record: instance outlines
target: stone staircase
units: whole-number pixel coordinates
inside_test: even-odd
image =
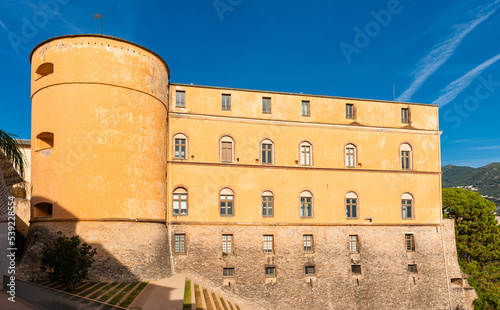
[[[206,286],[204,286],[194,281],[191,281],[191,308],[183,308],[188,309],[219,310],[241,310],[241,308],[235,303],[217,294],[211,290]]]

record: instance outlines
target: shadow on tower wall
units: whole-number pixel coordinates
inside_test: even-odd
[[[89,244],[97,250],[96,260],[89,272],[89,280],[103,282],[129,282],[155,280],[171,276],[171,267],[169,261],[169,248],[167,234],[167,227],[165,222],[157,222],[136,220],[112,219],[79,220],[63,206],[53,203],[53,210],[64,211],[65,218],[39,217],[32,217],[21,263],[17,272],[20,279],[29,280],[39,280],[47,278],[47,274],[41,272],[41,255],[44,244],[48,242],[52,242],[58,237],[57,232],[61,231],[64,235],[70,237],[76,235],[80,236],[81,240]],[[46,197],[33,197],[35,201],[44,201],[51,203]]]

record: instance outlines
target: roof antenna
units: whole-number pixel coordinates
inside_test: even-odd
[[[395,99],[395,84],[393,84],[393,101],[397,101]]]

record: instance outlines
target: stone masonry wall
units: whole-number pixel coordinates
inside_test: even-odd
[[[446,276],[440,226],[273,226],[251,225],[190,225],[184,224],[172,225],[173,234],[186,233],[186,255],[174,254],[175,272],[197,273],[231,292],[247,299],[254,300],[270,309],[449,309],[449,286],[452,308],[466,307],[464,289],[458,280],[463,278],[457,263],[453,221],[444,221],[444,241],[447,259],[448,280]],[[234,253],[227,255],[222,254],[222,234],[234,234]],[[303,234],[312,234],[314,238],[314,254],[305,254],[303,248]],[[263,251],[263,235],[274,235],[274,253],[266,255]],[[360,246],[359,254],[350,254],[348,246],[349,235],[358,235]],[[407,252],[404,240],[406,233],[415,234],[415,252]],[[265,266],[276,266],[276,278],[265,278]],[[235,268],[235,278],[223,278],[224,267]],[[315,265],[316,276],[305,276],[305,265]],[[361,264],[362,272],[359,276],[351,273],[351,264]],[[408,264],[416,264],[418,273],[408,271]],[[451,285],[452,277],[455,282]]]
[[[90,271],[89,276],[91,281],[110,281],[127,282],[162,279],[171,275],[166,224],[161,223],[108,221],[98,222],[89,221],[75,222],[35,222],[30,225],[25,252],[22,259],[19,270],[27,278],[38,276],[43,277],[40,268],[40,258],[44,242],[56,239],[58,230],[67,236],[79,235],[82,240],[97,249],[96,261]]]

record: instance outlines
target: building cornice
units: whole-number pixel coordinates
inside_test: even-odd
[[[169,117],[174,118],[186,118],[219,121],[223,120],[225,121],[243,123],[266,124],[272,123],[275,125],[296,126],[303,127],[315,127],[334,128],[350,130],[375,131],[378,132],[403,133],[433,135],[440,135],[442,132],[438,130],[430,130],[411,128],[400,128],[388,127],[370,126],[362,125],[336,124],[316,122],[306,122],[286,120],[253,118],[236,116],[226,116],[194,113],[176,112],[169,111]]]

